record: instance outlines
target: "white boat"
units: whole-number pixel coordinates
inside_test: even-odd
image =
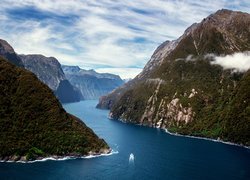
[[[132,152],[129,157],[129,161],[130,163],[134,162],[134,158],[135,160],[134,155]]]

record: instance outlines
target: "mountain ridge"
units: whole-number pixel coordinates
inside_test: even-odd
[[[97,135],[79,119],[72,115],[67,113],[59,102],[55,97],[51,89],[49,88],[43,83],[31,72],[22,68],[17,67],[1,57],[0,58],[0,86],[1,90],[0,99],[0,123],[1,127],[0,136],[0,160],[7,161],[27,161],[39,159],[52,156],[57,158],[61,157],[70,156],[78,157],[81,156],[105,153],[109,153],[110,150],[107,144],[103,139],[99,139]]]
[[[245,99],[246,103],[244,107],[241,111],[241,121],[239,121],[240,116],[233,110],[236,102],[232,100],[235,94],[240,88],[242,83],[244,84],[243,91],[250,90],[249,84],[243,82],[248,81],[249,71],[244,73],[238,73],[231,70],[224,70],[223,67],[210,63],[218,56],[223,56],[239,52],[250,51],[250,15],[246,13],[236,12],[228,10],[220,10],[215,13],[202,20],[200,23],[195,23],[188,28],[181,37],[176,40],[165,42],[158,47],[141,73],[132,80],[105,96],[101,97],[97,108],[110,108],[110,117],[114,119],[118,119],[128,122],[153,127],[157,127],[182,134],[214,138],[219,138],[223,140],[250,146],[249,111],[249,98],[245,93]],[[235,117],[238,124],[236,129],[232,131],[234,121],[230,118],[229,114]]]
[[[27,69],[32,72],[36,74],[39,79],[46,84],[51,88],[62,103],[75,102],[77,102],[83,99],[83,98],[80,92],[74,87],[69,83],[66,82],[67,80],[62,70],[61,65],[57,59],[53,57],[45,57],[44,55],[38,54],[22,55],[18,55],[14,50],[12,46],[6,41],[2,39],[0,39],[0,56],[4,57],[5,58],[10,62],[20,67]],[[61,88],[66,86],[64,85],[67,84],[67,90],[69,90],[69,92],[65,93],[65,91]],[[63,85],[59,86],[61,82],[61,80]],[[71,94],[72,98],[69,97],[69,94]],[[60,89],[56,88],[60,87]]]
[[[18,56],[15,52],[13,48],[10,46],[8,42],[2,39],[0,39],[0,55],[7,59],[12,63],[20,67],[24,67],[24,66],[21,59]]]
[[[38,54],[32,54],[26,55],[22,54],[18,56],[22,59],[23,64],[25,65],[25,69],[29,70],[36,74],[38,77],[40,79],[45,83],[54,91],[57,89],[61,80],[65,80],[66,78],[63,72],[59,62],[56,58],[52,57],[45,57],[44,55]]]
[[[83,99],[82,95],[81,94],[78,89],[72,86],[68,81],[62,69],[61,65],[58,60],[54,57],[47,57],[43,55],[39,54],[30,54],[28,55],[19,55],[24,65],[25,69],[29,70],[35,74],[36,74],[39,79],[50,87],[54,92],[57,97],[61,102],[62,103],[77,102]]]
[[[92,69],[90,70],[84,70],[77,66],[71,66],[63,65],[62,68],[66,76],[66,77],[70,82],[72,84],[76,87],[81,91],[81,93],[85,99],[99,99],[99,97],[113,90],[124,83],[122,79],[117,75],[112,74],[108,73],[98,73]]]

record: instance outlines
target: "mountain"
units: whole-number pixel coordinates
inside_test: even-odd
[[[122,79],[117,75],[115,75],[107,73],[98,73],[93,70],[86,70],[82,69],[77,66],[67,66],[63,65],[62,68],[65,74],[67,79],[69,80],[71,84],[78,88],[85,99],[97,99],[101,96],[106,94],[110,92],[124,83]]]
[[[59,62],[56,58],[52,57],[46,57],[42,55],[32,54],[34,55],[19,55],[24,65],[25,69],[29,70],[35,74],[36,74],[39,79],[50,87],[55,93],[55,94],[59,99],[62,103],[75,102],[79,101],[83,99],[81,94],[78,89],[72,86],[67,80]]]
[[[250,14],[222,9],[204,19],[199,23],[194,24],[187,29],[181,37],[173,41],[166,41],[157,48],[151,58],[142,71],[137,77],[107,95],[100,98],[97,108],[107,108],[111,109],[110,114],[111,118],[147,126],[161,128],[173,132],[188,135],[207,137],[246,145],[250,146],[250,99],[249,95],[250,89],[250,72],[233,69],[227,69],[215,63],[218,56],[223,59],[224,63],[229,63],[226,57],[234,57],[235,53],[241,53],[245,56],[249,57],[250,45]],[[239,61],[238,57],[233,61]]]
[[[81,156],[91,154],[107,153],[110,151],[108,146],[104,140],[97,137],[91,129],[86,126],[83,122],[65,111],[60,103],[55,97],[51,89],[41,82],[38,79],[34,74],[22,68],[17,67],[0,57],[0,86],[1,90],[0,97],[0,124],[1,128],[0,135],[0,159],[5,161],[8,160],[32,160],[46,157]]]
[[[59,85],[55,93],[58,98],[62,103],[77,102],[83,99],[81,92],[76,88],[72,86],[70,82],[67,80],[63,80],[61,81],[60,81]]]
[[[13,48],[11,47],[7,41],[0,39],[0,56],[2,56],[7,59],[12,63],[20,67],[24,67],[22,62],[20,58],[15,52]]]
[[[54,91],[58,88],[60,81],[65,80],[66,78],[64,74],[60,64],[56,58],[52,57],[46,57],[42,55],[34,54],[32,55],[19,55],[22,61],[25,66],[25,70],[26,69],[36,74],[39,79],[46,84]]]
[[[133,79],[131,78],[127,78],[122,80],[126,83],[131,80]]]

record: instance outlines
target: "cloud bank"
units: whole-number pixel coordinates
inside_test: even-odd
[[[250,2],[246,0],[205,0],[192,0],[188,1],[180,0],[155,0],[151,1],[145,0],[124,0],[120,1],[106,0],[69,0],[65,1],[59,0],[2,0],[0,7],[0,38],[7,40],[19,54],[43,54],[47,56],[55,56],[62,64],[77,65],[86,69],[102,69],[111,70],[112,67],[114,72],[123,69],[123,73],[126,68],[131,69],[126,73],[134,77],[133,69],[136,71],[143,68],[158,45],[167,40],[172,40],[178,38],[188,26],[195,22],[199,22],[205,17],[221,8],[250,12]]]
[[[240,72],[244,72],[250,69],[250,52],[246,52],[244,53],[235,53],[231,55],[222,56],[218,56],[214,57],[215,60],[210,63],[212,64],[216,64],[221,66],[225,69],[233,69]]]

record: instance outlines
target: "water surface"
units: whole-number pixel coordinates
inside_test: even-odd
[[[68,112],[73,114],[80,118],[111,146],[114,151],[118,151],[120,153],[109,156],[87,159],[77,159],[62,161],[50,161],[31,163],[0,163],[0,179],[58,179],[62,180],[67,179],[140,179],[189,179],[193,180],[198,179],[250,179],[250,150],[245,148],[204,140],[170,135],[161,130],[145,127],[125,124],[117,121],[107,119],[108,111],[94,108],[98,101],[90,100],[92,101],[83,101],[76,103],[65,104],[64,107]],[[131,154],[133,154],[133,161],[131,161]]]

